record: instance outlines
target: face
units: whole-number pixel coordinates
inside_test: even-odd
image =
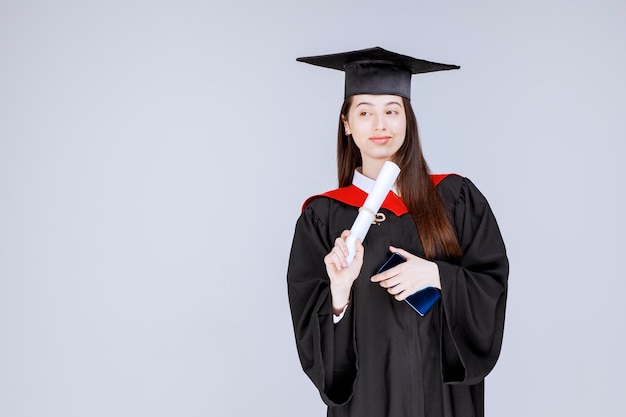
[[[362,156],[363,168],[372,164],[377,165],[392,158],[404,142],[406,133],[406,115],[402,97],[392,95],[357,95],[352,97],[352,103],[347,115],[347,119],[343,120],[346,133],[351,135]]]

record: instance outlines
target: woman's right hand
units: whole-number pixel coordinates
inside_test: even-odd
[[[355,255],[349,266],[346,259],[349,252],[346,243],[346,239],[350,234],[350,230],[344,230],[339,238],[335,239],[335,245],[331,251],[325,256],[324,261],[330,281],[330,288],[332,300],[333,313],[338,316],[348,303],[352,285],[358,276],[362,267],[364,250],[361,242],[357,239],[355,245]]]

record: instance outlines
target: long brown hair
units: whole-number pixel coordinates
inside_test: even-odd
[[[461,249],[450,220],[447,215],[441,198],[430,179],[428,166],[423,156],[419,138],[417,121],[409,99],[402,98],[405,110],[407,126],[405,140],[403,144],[393,157],[393,161],[400,167],[401,171],[397,180],[397,188],[417,227],[426,258],[432,259],[441,254],[453,258],[459,258],[461,254]],[[338,179],[339,187],[344,187],[351,184],[354,170],[362,165],[361,154],[351,137],[345,134],[343,119],[347,120],[350,107],[352,103],[352,97],[348,97],[343,103],[339,120],[337,157],[338,167]]]

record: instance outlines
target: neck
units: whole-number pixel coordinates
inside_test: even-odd
[[[371,160],[365,161],[364,159],[361,169],[361,173],[367,177],[376,180],[376,179],[384,164],[387,160]]]

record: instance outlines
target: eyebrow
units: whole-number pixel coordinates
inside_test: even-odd
[[[373,104],[369,102],[360,102],[354,107],[357,108],[362,105],[368,105],[373,106]],[[393,101],[385,104],[385,106],[396,104],[395,105],[401,106],[401,104],[399,102]]]

